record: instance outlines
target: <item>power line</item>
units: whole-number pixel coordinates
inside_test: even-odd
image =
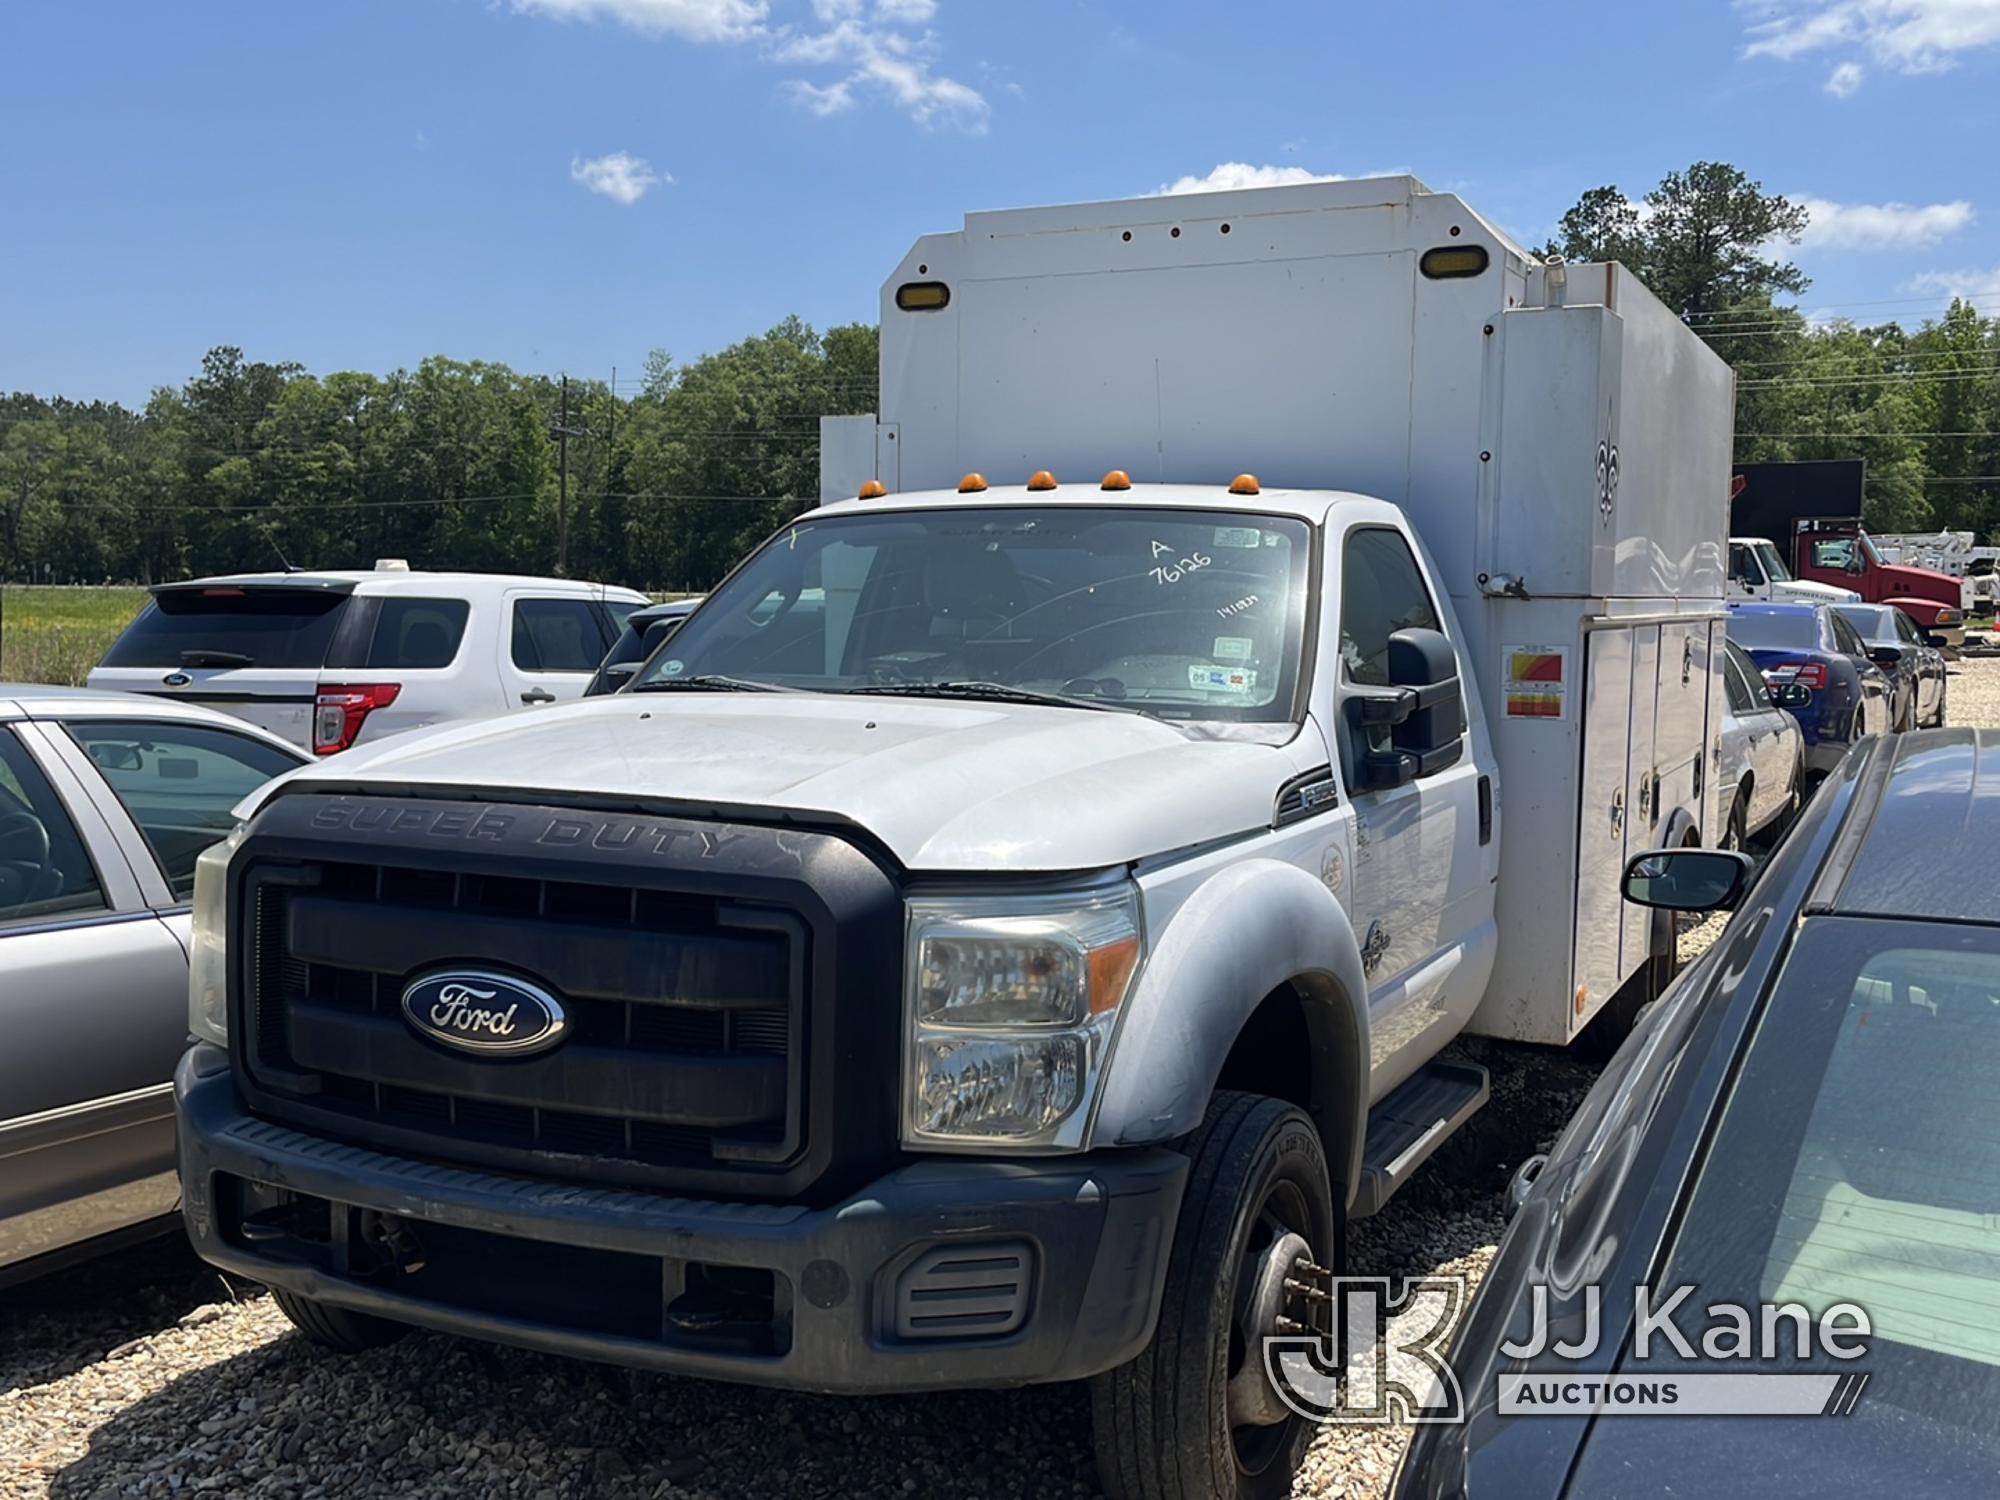
[[[1870,384],[1900,384],[1904,385],[1937,384],[1989,378],[2000,372],[2000,364],[1976,370],[1952,373],[1938,372],[1887,372],[1871,375],[1828,377],[1803,377],[1796,379],[1774,377],[1738,382],[1738,390],[1779,386],[1802,387],[1825,387]]]
[[[1737,432],[1736,438],[1840,440],[1877,440],[1915,438],[1971,438],[2000,436],[2000,432],[1969,430],[1956,431],[1918,430],[1885,432]]]

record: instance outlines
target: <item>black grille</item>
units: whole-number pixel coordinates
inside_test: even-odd
[[[787,1161],[800,1149],[807,932],[793,913],[724,899],[581,882],[326,861],[251,874],[254,1071],[272,1094],[367,1125],[423,1132],[447,1155],[454,1144],[518,1154],[544,1167],[565,1157],[589,1158],[593,1176],[660,1169]],[[457,962],[510,969],[550,987],[563,1001],[572,1029],[561,1047],[538,1058],[495,1060],[453,1053],[421,1038],[403,1020],[400,996],[413,977]]]

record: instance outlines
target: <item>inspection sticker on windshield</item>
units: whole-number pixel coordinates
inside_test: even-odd
[[[1568,649],[1562,646],[1524,644],[1503,646],[1503,691],[1506,717],[1513,718],[1563,719],[1566,715],[1566,672]]]
[[[1254,641],[1250,638],[1224,636],[1214,638],[1212,654],[1219,660],[1236,662],[1247,661],[1253,653]]]
[[[1213,545],[1217,547],[1256,548],[1262,544],[1262,533],[1257,527],[1232,527],[1224,526],[1215,528]]]
[[[1191,665],[1189,669],[1190,686],[1196,689],[1235,692],[1248,692],[1254,688],[1257,675],[1254,670],[1219,666]]]
[[[684,670],[684,662],[677,659],[671,659],[662,663],[660,670],[662,676],[673,677],[680,675]]]

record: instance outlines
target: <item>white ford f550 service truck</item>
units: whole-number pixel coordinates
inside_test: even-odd
[[[1484,1070],[1438,1055],[1462,1031],[1562,1045],[1609,1006],[1613,1030],[1670,965],[1671,934],[1617,896],[1628,855],[1713,835],[1732,390],[1727,367],[1617,266],[1543,266],[1450,195],[1399,178],[975,216],[914,246],[883,290],[881,412],[825,425],[828,498],[750,555],[620,693],[532,716],[403,736],[281,781],[199,871],[190,1051],[177,1077],[187,1222],[205,1257],[266,1284],[309,1336],[355,1348],[415,1324],[689,1374],[847,1393],[1090,1379],[1104,1482],[1118,1495],[1280,1494],[1307,1436],[1263,1374],[1263,1339],[1311,1323],[1313,1276],[1341,1264],[1346,1222],[1375,1211],[1485,1098]]]

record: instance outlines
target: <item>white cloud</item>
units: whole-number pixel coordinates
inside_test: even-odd
[[[1154,190],[1154,195],[1177,195],[1307,183],[1345,180],[1341,174],[1319,174],[1302,167],[1274,165],[1253,165],[1241,162],[1225,162],[1218,165],[1204,176],[1183,176]]]
[[[1926,272],[1915,277],[1906,287],[1910,291],[1964,299],[1974,304],[1988,316],[2000,314],[2000,265],[1985,271],[1968,269]]]
[[[1837,98],[1850,98],[1859,88],[1864,76],[1864,70],[1860,64],[1852,61],[1844,61],[1834,67],[1823,85],[1825,92]]]
[[[829,79],[788,78],[784,90],[807,112],[823,118],[850,109],[867,93],[884,98],[921,125],[985,132],[992,109],[980,90],[935,70],[938,40],[930,28],[938,13],[938,0],[812,0],[793,9],[803,24],[773,20],[771,0],[508,0],[515,11],[560,20],[604,20],[650,36],[749,45],[768,62],[832,73]]]
[[[1889,250],[1921,248],[1933,245],[1973,223],[1973,205],[1964,200],[1920,206],[1896,202],[1880,204],[1843,204],[1808,196],[1794,200],[1807,210],[1810,221],[1799,242],[1803,249]]]
[[[607,20],[653,36],[674,36],[698,42],[740,41],[755,37],[763,27],[769,12],[768,0],[511,0],[514,11],[562,20]]]
[[[653,186],[673,183],[671,175],[658,172],[644,159],[622,150],[591,159],[573,158],[570,174],[573,181],[624,206],[636,204]]]
[[[1743,56],[1788,60],[1822,50],[1837,48],[1863,52],[1881,67],[1904,73],[1938,72],[1954,66],[1960,53],[2000,44],[2000,0],[1739,0],[1739,7],[1752,15]],[[1857,65],[1850,74],[1843,65],[1828,78],[1827,89],[1843,98],[1858,88],[1863,74]]]
[[[904,28],[904,17],[930,17],[935,7],[906,0],[877,0],[869,18],[861,18],[859,0],[815,0],[815,12],[829,24],[824,31],[784,33],[776,38],[773,57],[796,66],[838,69],[842,75],[830,85],[816,85],[804,80],[790,80],[787,87],[797,102],[822,117],[851,107],[858,91],[872,92],[889,99],[920,125],[957,128],[983,134],[990,120],[990,104],[977,89],[934,71],[931,60],[936,45],[930,33],[914,35]]]

